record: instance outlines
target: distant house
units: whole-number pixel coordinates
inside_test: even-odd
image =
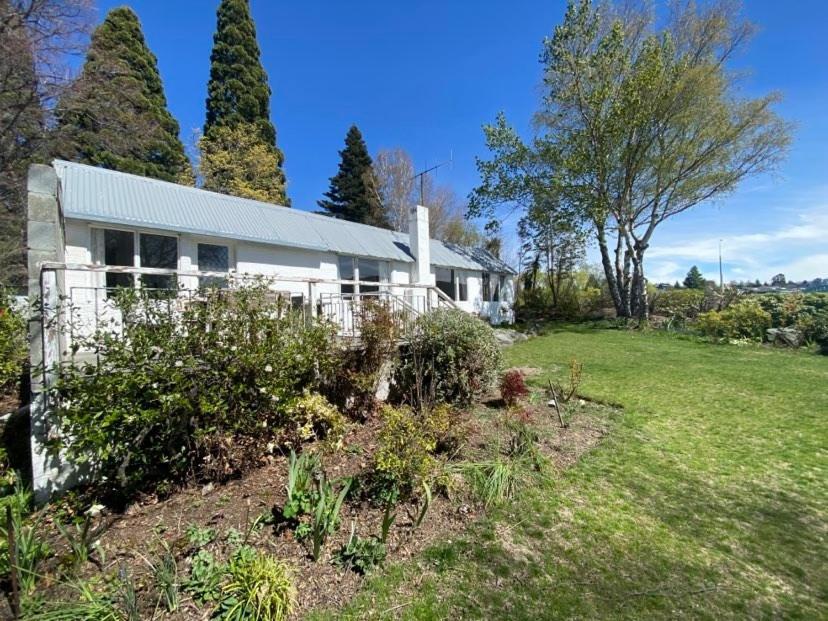
[[[205,283],[221,281],[221,275],[266,277],[272,288],[338,320],[348,322],[342,311],[343,303],[376,295],[399,296],[416,309],[432,308],[435,297],[495,323],[511,320],[515,271],[485,250],[455,246],[429,238],[428,209],[421,206],[412,208],[409,233],[401,233],[288,208],[80,164],[57,160],[51,165],[57,179],[56,196],[62,217],[65,268],[61,287],[80,303],[100,305],[114,287],[141,284],[152,287],[176,286],[192,290]],[[176,271],[175,275],[87,271],[83,266],[142,268]]]

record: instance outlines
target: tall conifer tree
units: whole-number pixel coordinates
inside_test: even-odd
[[[224,161],[227,136],[237,131],[247,136],[255,135],[261,143],[253,145],[241,158],[252,161],[264,152],[268,171],[265,179],[262,166],[257,166],[255,177],[261,182],[249,192],[249,196],[260,198],[263,193],[272,202],[290,206],[285,191],[286,179],[282,168],[284,157],[276,145],[276,130],[270,118],[270,90],[267,75],[261,63],[255,28],[248,0],[222,0],[217,12],[217,28],[214,39],[206,105],[207,112],[202,141],[204,188],[227,192],[236,187],[250,187],[250,179],[236,179],[226,166],[216,166],[214,160]],[[209,172],[221,168],[223,173],[218,177]]]
[[[360,130],[354,124],[347,133],[344,149],[340,151],[341,160],[337,174],[330,179],[330,190],[324,194],[327,200],[321,200],[317,203],[334,217],[390,229],[388,217],[380,202],[372,167],[372,161]]]
[[[192,169],[179,136],[179,124],[168,110],[156,58],[147,45],[137,16],[128,6],[112,9],[93,35],[82,72],[74,87],[61,99],[58,108],[57,152],[65,157],[108,168],[166,180],[193,183]]]

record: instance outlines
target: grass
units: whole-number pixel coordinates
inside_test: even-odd
[[[557,480],[528,487],[471,531],[463,540],[434,546],[419,560],[391,566],[371,579],[359,597],[344,611],[317,614],[316,618],[511,619],[611,618],[615,619],[828,618],[828,559],[826,553],[828,358],[807,353],[708,344],[656,334],[563,327],[507,350],[509,364],[542,368],[535,382],[542,386],[548,377],[563,378],[573,357],[584,363],[582,394],[623,405],[624,412],[605,441]]]

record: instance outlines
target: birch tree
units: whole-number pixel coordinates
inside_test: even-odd
[[[648,312],[644,259],[658,225],[687,210],[733,191],[745,177],[772,170],[784,156],[790,141],[791,127],[772,110],[781,97],[775,92],[755,99],[738,96],[739,76],[728,68],[730,59],[748,42],[754,26],[741,19],[735,4],[721,0],[699,7],[693,2],[674,2],[662,24],[648,5],[596,5],[590,0],[570,0],[563,23],[544,41],[541,59],[544,68],[542,105],[535,116],[536,135],[525,143],[502,115],[484,131],[493,159],[478,161],[482,182],[472,195],[472,214],[493,214],[495,206],[505,201],[528,205],[540,193],[554,190],[578,208],[590,223],[618,316],[647,318]]]

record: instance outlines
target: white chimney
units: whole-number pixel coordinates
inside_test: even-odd
[[[415,260],[413,278],[413,284],[434,285],[434,279],[431,273],[430,264],[429,212],[427,207],[417,205],[410,210],[409,217],[409,226],[410,248]]]

